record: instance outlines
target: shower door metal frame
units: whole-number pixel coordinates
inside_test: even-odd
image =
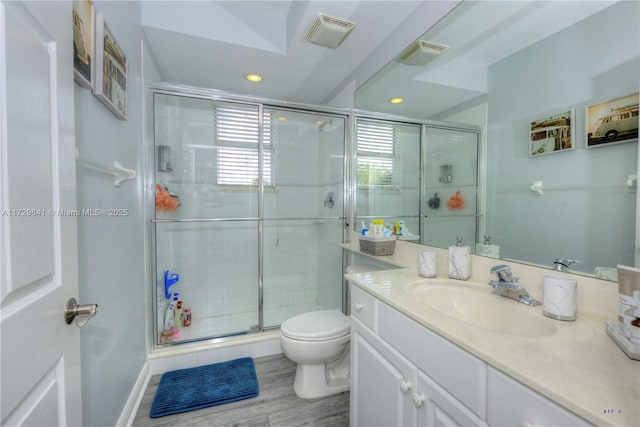
[[[432,128],[475,133],[477,137],[478,160],[477,167],[477,192],[476,197],[477,201],[476,214],[476,239],[478,239],[480,229],[485,229],[482,222],[484,209],[484,182],[480,179],[485,168],[484,163],[484,142],[481,138],[482,132],[481,126],[458,123],[420,119],[396,115],[355,109],[353,111],[352,138],[351,142],[353,146],[351,161],[354,172],[357,160],[356,155],[356,124],[359,119],[395,123],[403,125],[413,125],[420,126],[420,200],[418,220],[419,226],[418,234],[423,237],[422,223],[423,217],[423,203],[426,199],[426,190],[423,184],[423,178],[425,174],[425,153],[424,146],[426,139],[426,128]],[[355,212],[357,189],[355,173],[352,175],[352,210],[349,219],[355,232]],[[377,216],[370,216],[377,218],[385,218]]]
[[[147,335],[151,337],[148,346],[151,350],[165,348],[191,342],[220,342],[247,333],[262,332],[276,329],[280,326],[264,326],[264,192],[263,162],[264,108],[271,108],[336,117],[344,120],[343,209],[342,216],[314,218],[276,218],[281,220],[303,219],[307,220],[320,219],[331,219],[342,220],[342,243],[346,241],[349,224],[348,215],[351,198],[347,183],[350,171],[348,167],[352,162],[349,157],[352,145],[351,140],[352,116],[349,109],[319,106],[308,104],[286,102],[264,98],[245,96],[218,90],[179,85],[162,82],[145,81],[145,105],[145,126],[143,132],[144,159],[143,164],[145,181],[145,232],[148,244],[146,248],[150,261],[147,267],[147,282],[152,286],[148,294],[152,302],[147,318],[152,319],[152,327]],[[154,94],[193,98],[213,101],[239,103],[258,106],[259,130],[258,150],[259,156],[258,203],[258,217],[230,218],[213,218],[155,219],[155,184],[156,180],[155,155]],[[233,333],[224,336],[206,337],[159,345],[157,294],[156,235],[156,224],[168,222],[174,223],[224,222],[245,221],[258,222],[258,330]],[[343,283],[343,312],[346,307]],[[342,271],[345,267],[343,262]]]

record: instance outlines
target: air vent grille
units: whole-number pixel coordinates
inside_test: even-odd
[[[448,46],[422,40],[417,40],[401,53],[400,57],[397,59],[401,62],[412,65],[423,65],[434,59],[443,52],[448,49]]]
[[[305,36],[307,40],[313,43],[324,46],[334,48],[338,47],[356,26],[356,23],[322,13],[317,13],[308,30]]]

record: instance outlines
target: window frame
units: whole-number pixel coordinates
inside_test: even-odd
[[[215,149],[215,165],[216,169],[215,178],[216,185],[232,188],[257,188],[260,183],[260,175],[262,171],[264,187],[275,187],[275,176],[273,164],[275,150],[273,133],[274,129],[272,125],[270,112],[264,111],[261,124],[260,119],[260,109],[258,105],[223,102],[218,102],[213,104],[212,110],[214,125],[213,145]],[[224,165],[224,150],[228,151],[228,164]],[[262,147],[260,145],[260,135],[262,125]],[[244,124],[249,125],[248,129],[243,127]],[[259,164],[262,157],[262,166]],[[242,159],[244,152],[244,162]],[[262,156],[260,152],[262,148]]]
[[[398,168],[401,148],[395,124],[365,119],[357,119],[356,124],[355,158],[356,178],[357,189],[377,189],[398,191],[401,186],[401,172]],[[378,163],[378,169],[381,173],[388,172],[388,182],[371,183],[371,165]],[[368,182],[361,181],[361,164],[370,164],[367,174],[369,178]],[[383,165],[387,163],[387,168]]]

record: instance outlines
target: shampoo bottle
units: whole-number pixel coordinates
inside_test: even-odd
[[[180,320],[178,316],[178,312],[177,308],[178,302],[178,298],[179,294],[174,292],[173,297],[173,301],[171,305],[172,307],[173,320],[172,325],[175,328],[179,328],[180,326],[177,322]]]
[[[183,310],[182,306],[184,301],[178,300],[175,309],[174,327],[178,328],[179,330],[183,325]]]
[[[184,327],[188,327],[190,326],[192,322],[191,313],[191,309],[189,308],[185,308],[183,314],[183,325]]]
[[[174,306],[172,302],[169,302],[165,314],[163,329],[165,331],[171,331],[174,325],[174,321],[175,311]]]

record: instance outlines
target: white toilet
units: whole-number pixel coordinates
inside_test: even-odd
[[[307,399],[322,397],[348,390],[350,378],[350,325],[349,318],[338,310],[322,310],[305,313],[286,320],[281,326],[280,341],[285,355],[292,361],[297,363],[294,385],[294,390],[299,397]]]

